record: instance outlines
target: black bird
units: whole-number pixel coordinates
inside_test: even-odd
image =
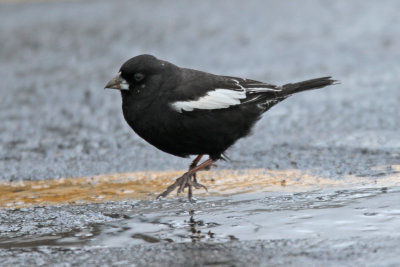
[[[162,193],[157,198],[166,196],[178,186],[178,194],[188,187],[188,198],[192,202],[192,188],[208,188],[197,182],[196,172],[202,170],[210,168],[216,161],[224,157],[223,153],[239,139],[249,134],[252,127],[260,119],[262,114],[276,104],[295,93],[324,87],[335,82],[331,77],[323,77],[279,86],[254,80],[228,76],[222,76],[185,68],[181,68],[166,61],[160,60],[151,55],[139,55],[128,60],[122,65],[118,74],[104,88],[121,90],[123,115],[128,124],[138,135],[154,146],[163,151],[179,157],[197,156],[190,165],[189,170],[180,177]],[[203,155],[209,155],[209,159],[198,165]]]

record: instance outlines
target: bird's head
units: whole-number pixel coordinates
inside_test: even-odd
[[[129,90],[135,88],[146,88],[146,85],[151,85],[157,82],[165,72],[165,71],[173,65],[165,61],[160,60],[155,57],[151,55],[140,55],[130,59],[123,64],[120,69],[118,74],[108,82],[104,89]]]

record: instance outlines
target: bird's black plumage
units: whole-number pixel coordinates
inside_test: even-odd
[[[120,89],[122,96],[122,107],[125,120],[135,132],[149,143],[163,151],[177,156],[184,157],[191,155],[209,155],[212,162],[221,158],[222,153],[239,139],[249,134],[252,127],[260,118],[265,111],[294,93],[323,87],[335,83],[329,76],[281,86],[242,78],[216,75],[200,71],[180,67],[149,55],[141,55],[132,58],[123,64],[118,75],[107,84],[106,88]],[[180,191],[187,187],[191,193],[190,184],[180,185]],[[194,175],[195,171],[188,176]]]

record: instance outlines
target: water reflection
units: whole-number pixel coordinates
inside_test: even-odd
[[[60,246],[79,246],[84,245],[114,247],[121,247],[139,244],[182,242],[226,242],[234,240],[262,240],[285,239],[324,238],[344,238],[360,236],[366,237],[381,236],[393,236],[400,235],[400,188],[388,187],[376,188],[352,189],[330,191],[324,190],[290,193],[268,192],[257,194],[245,194],[226,197],[212,197],[201,199],[195,204],[173,199],[162,201],[140,201],[134,203],[131,210],[117,213],[103,214],[117,221],[100,224],[89,225],[86,229],[77,229],[69,233],[62,233],[57,235],[34,237],[26,237],[22,239],[0,240],[0,247],[13,247],[17,246],[30,247],[41,245]]]
[[[192,241],[192,242],[205,241],[203,240],[213,239],[215,235],[211,230],[206,230],[216,225],[219,225],[216,223],[204,223],[204,221],[199,219],[200,220],[195,220],[195,210],[189,210],[189,215],[190,217],[188,222],[187,220],[187,223],[189,227],[189,236]]]
[[[130,215],[131,219],[120,221],[131,229],[127,232],[114,236],[120,246],[122,241],[127,245],[136,243],[169,242],[225,242],[233,240],[256,240],[306,238],[315,237],[336,238],[352,236],[359,236],[392,235],[396,233],[400,235],[400,188],[366,188],[364,189],[328,191],[316,191],[297,193],[273,193],[237,195],[226,198],[210,198],[202,200],[195,204],[184,204],[176,200],[170,200],[165,203],[152,203],[154,209],[148,210],[140,215]],[[113,246],[117,242],[110,242],[113,238],[103,236],[100,244],[107,246]],[[124,237],[129,236],[129,240],[124,241]]]

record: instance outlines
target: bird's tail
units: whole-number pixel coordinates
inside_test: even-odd
[[[321,88],[333,84],[337,81],[332,79],[332,77],[322,77],[320,78],[312,79],[296,83],[291,83],[280,86],[283,96],[287,96],[296,93],[308,90],[311,90]]]

